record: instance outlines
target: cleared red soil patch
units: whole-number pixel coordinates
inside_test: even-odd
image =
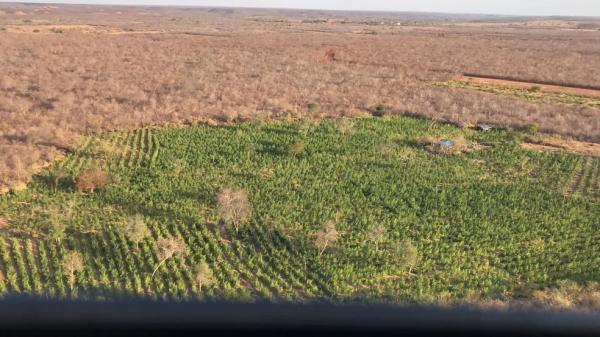
[[[476,83],[480,84],[520,88],[529,89],[533,87],[539,87],[542,92],[555,93],[582,96],[600,97],[600,90],[591,88],[583,88],[571,86],[567,86],[532,82],[521,81],[472,75],[463,75],[457,80]]]

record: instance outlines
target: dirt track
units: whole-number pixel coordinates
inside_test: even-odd
[[[484,77],[463,75],[457,80],[468,82],[476,83],[480,84],[520,88],[529,89],[533,87],[539,87],[542,92],[565,94],[571,95],[584,96],[600,97],[600,90],[580,88],[565,86],[545,84],[540,83],[519,81]]]

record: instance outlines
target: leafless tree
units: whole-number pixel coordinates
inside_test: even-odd
[[[219,192],[217,196],[218,212],[220,219],[227,225],[233,225],[236,231],[239,232],[240,227],[248,223],[251,213],[251,208],[246,191],[239,189],[225,188]]]
[[[325,222],[321,229],[317,233],[315,243],[315,245],[319,252],[319,256],[323,254],[327,247],[331,244],[336,242],[339,238],[339,233],[336,228],[335,222],[330,220],[330,221]]]
[[[198,291],[201,292],[203,286],[210,286],[215,282],[213,273],[208,264],[204,260],[196,266],[195,275],[195,280],[198,287]]]
[[[72,290],[75,283],[75,273],[83,271],[84,265],[83,259],[81,253],[75,251],[71,251],[64,255],[61,261],[61,267],[64,274],[67,278]]]
[[[67,174],[67,172],[65,168],[62,168],[57,171],[56,171],[52,177],[54,190],[56,192],[58,189],[61,180],[65,178]]]
[[[136,214],[129,217],[122,225],[121,229],[127,238],[136,244],[136,249],[139,250],[139,242],[149,237],[151,233],[144,220],[144,217],[140,214]]]
[[[77,177],[76,182],[76,186],[79,191],[87,191],[92,194],[96,189],[103,189],[109,184],[110,180],[108,175],[103,171],[99,169],[92,169],[83,172]]]
[[[151,278],[153,278],[156,272],[164,262],[165,262],[170,258],[176,256],[185,256],[187,253],[187,249],[186,245],[182,240],[171,237],[164,238],[157,239],[156,245],[157,255],[159,262],[153,272]]]
[[[368,232],[366,237],[367,241],[372,242],[375,246],[375,250],[378,251],[379,249],[379,245],[385,238],[386,233],[386,229],[384,225],[382,223],[378,222],[370,228]]]

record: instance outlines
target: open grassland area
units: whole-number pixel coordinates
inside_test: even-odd
[[[235,9],[1,4],[0,12],[0,193],[24,187],[30,176],[53,159],[79,145],[79,135],[100,130],[155,127],[166,124],[181,124],[210,119],[221,121],[299,117],[319,118],[373,114],[414,115],[466,125],[481,123],[517,127],[536,123],[540,130],[595,142],[600,142],[600,108],[589,104],[560,104],[550,99],[532,100],[525,97],[434,86],[466,73],[481,74],[574,86],[600,87],[600,33],[594,19],[531,21],[526,18],[501,18],[405,13],[364,13]]]
[[[562,93],[544,92],[539,87],[534,84],[528,88],[513,87],[505,85],[492,85],[473,82],[460,80],[453,80],[435,84],[444,87],[473,90],[496,94],[513,96],[522,98],[529,101],[535,101],[551,103],[568,104],[600,108],[600,97],[576,95]]]
[[[4,224],[0,240],[0,291],[4,294],[25,293],[45,296],[75,298],[116,298],[127,295],[185,300],[191,298],[301,302],[314,300],[407,303],[531,303],[545,306],[599,308],[600,289],[592,282],[600,278],[600,159],[564,153],[542,153],[524,150],[519,145],[523,133],[510,131],[478,132],[441,123],[405,117],[384,118],[255,122],[217,126],[200,125],[187,128],[141,129],[87,136],[81,148],[35,177],[26,190],[0,197],[0,221]],[[441,147],[446,138],[455,144],[451,147]],[[106,172],[107,181],[97,178]]]

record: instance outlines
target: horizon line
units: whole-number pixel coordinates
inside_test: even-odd
[[[423,14],[479,16],[507,17],[528,18],[579,18],[600,19],[600,16],[588,15],[586,16],[582,15],[554,14],[550,15],[532,14],[514,14],[492,13],[447,12],[425,11],[380,10],[365,9],[361,10],[355,9],[337,9],[315,8],[279,7],[243,6],[222,6],[200,5],[181,5],[159,4],[131,4],[109,3],[76,3],[54,2],[41,2],[19,1],[8,1],[6,2],[0,2],[0,6],[8,4],[37,5],[52,5],[75,6],[95,6],[99,7],[106,6],[129,7],[149,7],[172,8],[212,8],[235,9],[250,9],[308,11],[346,12],[365,13],[400,13]]]

